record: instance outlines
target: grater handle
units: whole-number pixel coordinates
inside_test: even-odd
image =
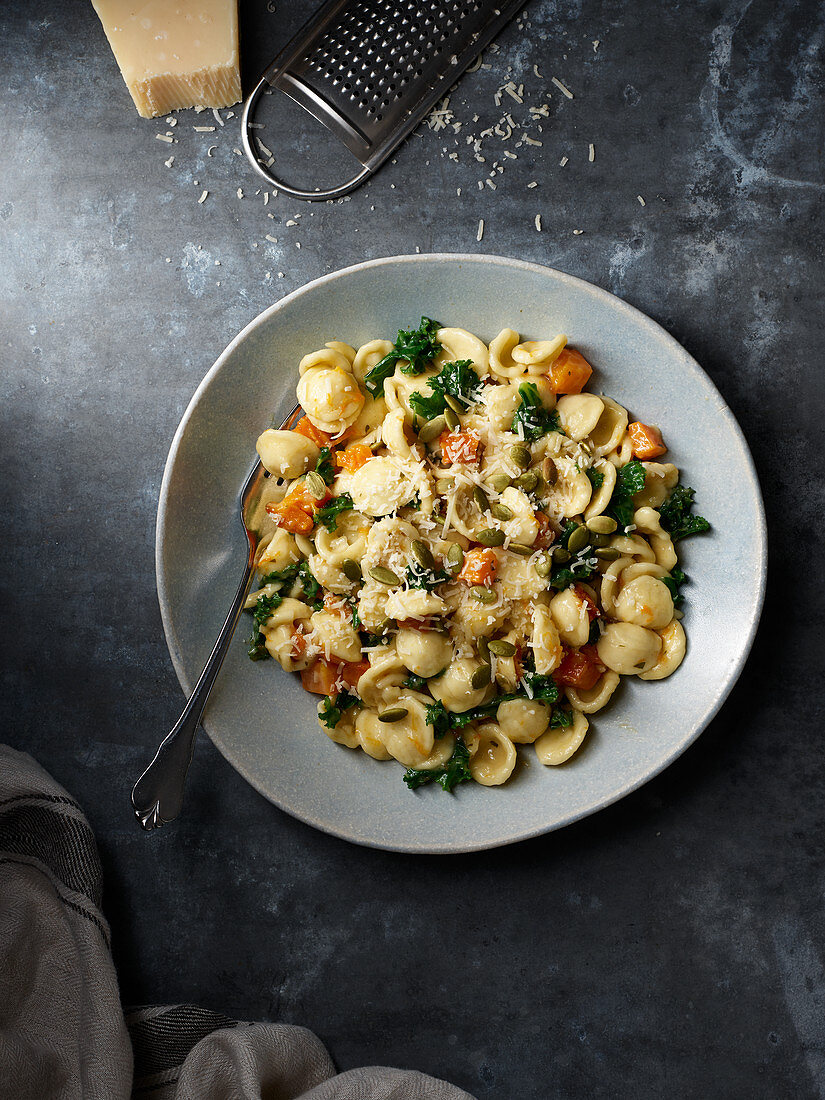
[[[293,197],[311,201],[325,201],[346,195],[357,187],[372,174],[372,169],[365,167],[348,181],[330,189],[303,190],[287,184],[275,176],[261,163],[257,154],[253,148],[250,133],[250,120],[259,99],[265,88],[271,85],[271,72],[267,72],[250,94],[245,101],[241,119],[241,139],[246,156],[258,175],[280,191]]]

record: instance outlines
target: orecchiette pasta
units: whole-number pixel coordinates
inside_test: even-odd
[[[625,675],[653,681],[673,674],[685,657],[676,539],[708,524],[691,513],[693,491],[681,489],[677,466],[658,460],[667,452],[658,429],[630,419],[626,409],[607,395],[583,392],[593,369],[562,335],[527,339],[506,327],[488,344],[469,331],[423,319],[420,329],[355,345],[333,340],[300,360],[297,394],[306,415],[293,431],[266,429],[256,442],[261,461],[272,477],[261,496],[262,535],[256,563],[260,581],[244,605],[255,615],[250,657],[273,657],[288,671],[299,671],[306,689],[323,697],[318,720],[333,742],[381,761],[398,760],[411,789],[435,780],[447,791],[466,778],[488,787],[505,783],[516,769],[518,745],[533,744],[538,761],[555,767],[573,757],[588,732],[588,717],[604,709]]]

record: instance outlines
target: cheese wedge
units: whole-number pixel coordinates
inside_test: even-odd
[[[241,99],[239,60],[237,0],[92,0],[129,91],[141,117],[155,117],[176,109],[197,106],[220,108],[236,103]]]

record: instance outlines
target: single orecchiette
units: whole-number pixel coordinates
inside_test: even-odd
[[[281,478],[295,479],[314,466],[318,458],[320,451],[317,445],[304,436],[290,431],[267,429],[258,438],[256,447],[263,466],[272,475]]]
[[[497,723],[490,722],[479,725],[466,739],[470,753],[470,757],[468,766],[474,780],[484,786],[496,786],[505,783],[510,777],[516,764],[517,756],[514,744]]]
[[[567,761],[580,747],[588,730],[589,723],[584,714],[574,710],[572,724],[568,726],[550,729],[539,738],[534,744],[537,757],[542,764],[549,766],[557,766]]]

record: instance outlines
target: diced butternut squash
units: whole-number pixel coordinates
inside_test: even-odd
[[[480,437],[474,431],[459,431],[455,432],[443,432],[439,440],[444,464],[460,464],[471,465],[476,464],[480,461],[482,452],[482,445]]]
[[[647,425],[641,422],[633,422],[628,425],[627,431],[631,441],[631,449],[634,457],[641,460],[649,460],[660,456],[667,452],[667,448],[664,444],[660,430],[656,427]]]
[[[311,422],[308,417],[303,416],[293,430],[298,434],[302,435],[309,439],[319,447],[329,447],[331,444],[331,436],[317,428]]]
[[[322,657],[312,665],[301,671],[301,678],[303,686],[306,691],[326,696],[334,696],[334,686],[339,679],[340,665],[329,661]]]
[[[465,554],[463,567],[458,575],[459,580],[471,586],[492,586],[497,574],[498,561],[495,551],[490,548],[474,548]]]
[[[300,505],[287,499],[278,504],[266,504],[266,510],[276,525],[283,528],[293,534],[309,535],[313,529],[314,523],[312,516]]]
[[[550,378],[554,389],[558,394],[579,394],[584,388],[592,374],[592,368],[585,358],[576,350],[569,348],[564,348],[552,365]]]
[[[363,444],[352,444],[342,451],[335,451],[335,464],[337,468],[350,472],[355,472],[361,468],[372,456],[372,450],[367,446]]]

